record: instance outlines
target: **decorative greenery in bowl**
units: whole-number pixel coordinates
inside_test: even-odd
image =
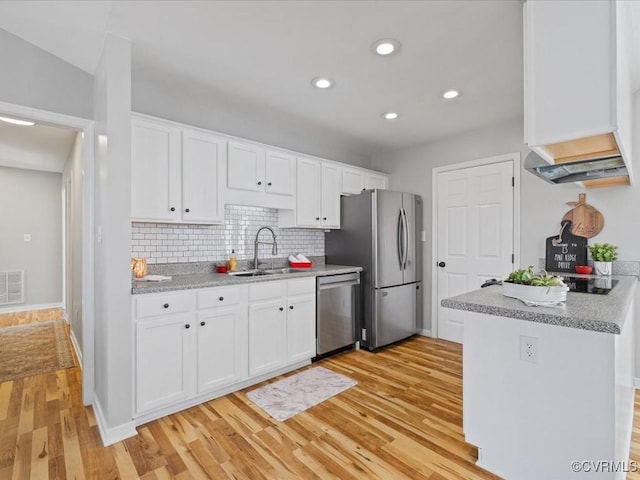
[[[596,262],[611,262],[617,259],[617,246],[611,245],[607,243],[602,244],[596,243],[589,247],[589,252],[593,261]]]
[[[548,274],[546,271],[542,271],[536,274],[533,270],[533,266],[530,266],[526,269],[522,269],[511,272],[505,281],[510,283],[533,286],[542,286],[546,287],[557,286],[565,286],[562,277]]]

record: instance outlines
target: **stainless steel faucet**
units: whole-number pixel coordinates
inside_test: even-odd
[[[254,269],[258,269],[258,248],[259,244],[263,244],[272,245],[272,254],[273,256],[277,255],[277,245],[276,236],[272,228],[267,226],[263,226],[257,231],[255,239],[254,248],[254,259],[253,261]],[[265,229],[270,231],[273,237],[273,242],[263,242],[259,241],[260,232]]]

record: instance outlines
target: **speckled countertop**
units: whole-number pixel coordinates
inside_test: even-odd
[[[613,279],[620,281],[607,295],[602,295],[572,292],[568,292],[565,306],[560,308],[540,307],[528,307],[519,300],[502,295],[502,285],[494,285],[442,300],[441,304],[443,307],[523,320],[613,334],[620,334],[629,307],[633,298],[638,280],[636,276],[622,276],[614,275]],[[596,278],[590,275],[579,275],[584,278]]]
[[[275,274],[250,277],[243,277],[226,274],[221,274],[209,272],[200,272],[185,274],[173,274],[172,279],[159,282],[133,282],[132,293],[137,294],[153,293],[201,288],[225,286],[290,279],[314,276],[323,276],[362,271],[362,267],[352,266],[346,266],[321,264],[308,269],[298,269],[293,273]]]

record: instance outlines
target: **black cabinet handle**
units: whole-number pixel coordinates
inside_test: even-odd
[[[175,210],[175,207],[171,207],[170,210],[172,212],[176,211]]]
[[[189,213],[190,211],[189,207],[188,209],[187,207],[185,210],[186,213]]]
[[[420,285],[416,285],[416,290],[419,290],[420,289]]]
[[[167,309],[168,307],[169,309],[169,304],[167,303],[166,302],[163,306],[163,308]]]
[[[323,217],[323,221],[326,221],[327,219],[327,217]]]
[[[444,268],[446,265],[446,263],[442,261],[438,263],[438,265],[440,268]]]
[[[190,324],[186,324],[185,327],[187,329],[191,328],[190,327]]]
[[[320,217],[316,217],[316,221],[319,221],[320,219]]]
[[[223,295],[222,297],[221,295],[219,298],[219,301],[223,301],[224,299]]]
[[[270,182],[268,182],[267,186],[272,186],[272,183]]]
[[[257,183],[259,186],[263,184],[261,183],[263,182],[259,181]]]
[[[206,324],[206,322],[202,321],[200,323],[201,326],[205,326]]]
[[[293,304],[292,306],[291,304],[289,307],[290,310],[293,310],[294,308]]]
[[[284,310],[284,307],[279,307],[279,310],[282,311]]]

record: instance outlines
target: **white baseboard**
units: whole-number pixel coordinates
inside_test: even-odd
[[[81,370],[83,370],[83,361],[82,352],[79,346],[79,344],[75,335],[75,333],[72,329],[70,332],[70,336],[71,342],[79,362],[79,367],[80,365]]]
[[[92,406],[96,419],[103,445],[105,447],[126,439],[137,435],[137,431],[135,427],[135,423],[133,421],[113,427],[108,426],[100,404],[97,398],[95,398]]]
[[[16,305],[4,307],[0,308],[0,313],[12,313],[23,312],[27,311],[48,309],[55,308],[62,308],[62,303],[61,302],[57,303],[44,304],[30,305]]]
[[[422,329],[417,332],[418,335],[429,337],[432,337],[432,333],[431,330]]]

